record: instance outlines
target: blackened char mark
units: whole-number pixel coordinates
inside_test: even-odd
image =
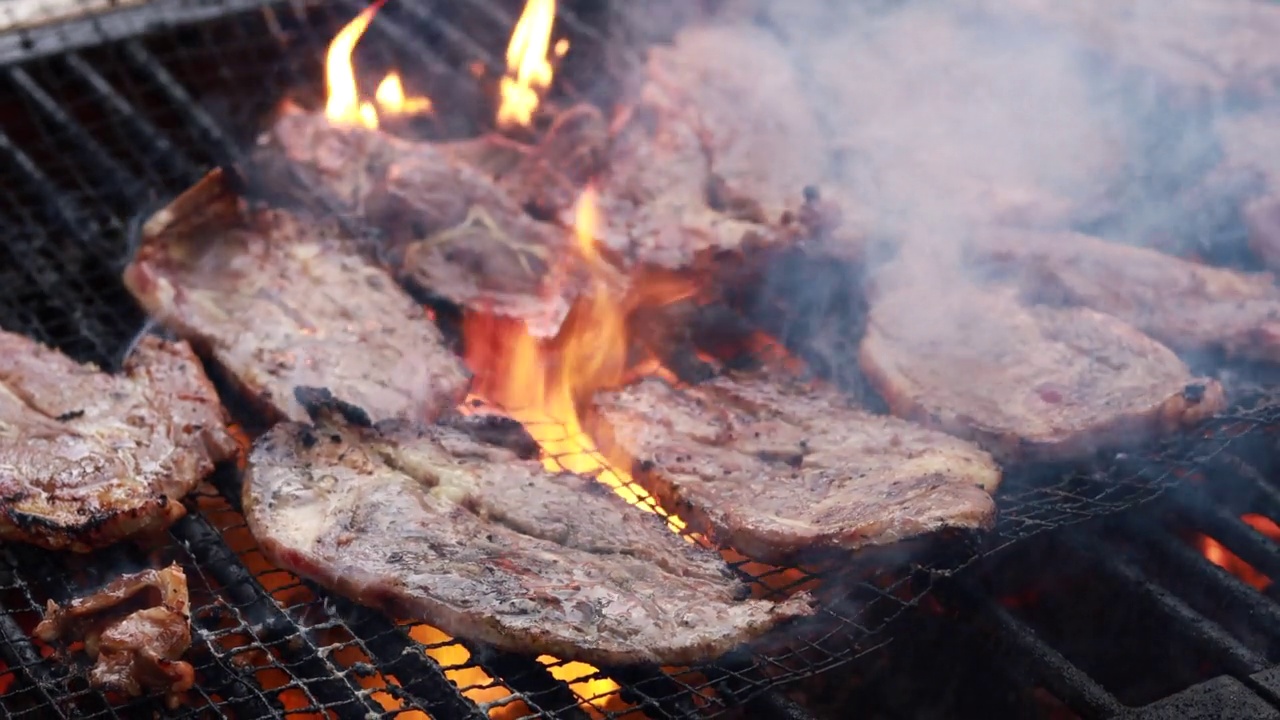
[[[334,397],[328,389],[305,386],[297,386],[294,390],[295,398],[308,414],[314,423],[319,423],[324,415],[334,413],[339,415],[347,422],[353,425],[366,428],[372,428],[373,424],[367,412],[359,407]]]
[[[456,413],[450,413],[441,418],[440,423],[465,432],[480,442],[505,448],[517,454],[522,459],[532,459],[538,457],[541,447],[520,422],[508,417],[499,415],[487,414],[464,415]]]

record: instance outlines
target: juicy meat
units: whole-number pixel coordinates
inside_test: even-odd
[[[964,441],[894,418],[877,416],[852,406],[835,391],[805,387],[795,382],[746,376],[739,378],[721,377],[695,387],[676,389],[656,377],[595,397],[592,430],[603,451],[612,456],[620,451],[633,459],[632,476],[665,507],[724,545],[762,561],[782,563],[805,551],[850,550],[897,542],[949,528],[986,528],[995,518],[993,497],[1002,474],[990,455]]]
[[[1032,300],[1049,304],[1080,306],[1111,315],[1179,351],[1220,350],[1229,356],[1280,362],[1280,292],[1269,273],[1249,273],[1203,265],[1149,249],[1115,243],[1079,233],[1039,233],[1010,230],[992,230],[981,233],[970,245],[971,260],[983,273],[1015,281]]]
[[[189,598],[186,577],[181,567],[175,564],[160,570],[151,569],[118,578],[96,593],[73,600],[65,606],[49,601],[45,616],[33,633],[44,642],[68,644],[83,640],[86,653],[97,662],[88,675],[93,686],[125,692],[134,696],[153,691],[165,693],[170,707],[177,708],[181,695],[194,684],[194,670],[190,663],[180,659],[191,645]]]
[[[283,115],[262,139],[255,170],[266,171],[258,181],[308,197],[319,189],[345,211],[353,213],[388,235],[381,251],[402,281],[459,305],[524,320],[535,336],[554,336],[580,289],[583,266],[571,233],[559,226],[534,220],[520,204],[546,205],[553,211],[565,205],[573,181],[551,184],[544,179],[551,173],[543,154],[531,152],[512,172],[537,186],[510,193],[487,173],[496,169],[482,164],[483,170],[457,160],[483,148],[467,150],[404,140],[379,131],[355,127],[334,127],[320,114],[290,112]],[[590,157],[580,161],[590,167]]]
[[[701,252],[736,248],[753,241],[775,241],[785,211],[799,212],[806,186],[822,184],[828,160],[822,132],[803,94],[797,72],[784,48],[764,30],[745,24],[683,29],[670,46],[652,47],[637,99],[614,138],[600,188],[603,215],[608,223],[603,242],[630,261],[676,269],[691,265]]]
[[[783,620],[811,613],[808,596],[797,596],[781,603],[742,599],[747,593],[716,554],[688,543],[656,516],[632,507],[599,482],[581,475],[548,472],[537,459],[523,460],[492,432],[478,434],[464,424],[362,427],[363,413],[314,390],[300,389],[300,398],[312,405],[317,424],[280,424],[256,442],[244,483],[244,507],[248,525],[272,561],[362,603],[397,616],[427,621],[452,635],[485,642],[510,652],[541,653],[603,665],[643,663],[678,664],[713,658],[762,633]]]
[[[1215,380],[1192,377],[1186,365],[1169,349],[1116,318],[1085,308],[1055,308],[1022,304],[1013,291],[984,290],[954,282],[949,286],[904,284],[873,298],[866,334],[860,348],[860,364],[871,383],[887,401],[892,413],[975,441],[1003,459],[1058,460],[1088,456],[1098,450],[1125,446],[1194,425],[1226,407],[1223,390]]]
[[[26,337],[0,330],[0,540],[27,542],[51,549],[87,552],[129,537],[161,531],[185,514],[181,501],[221,461],[232,458],[238,448],[224,427],[228,419],[200,363],[186,343],[168,343],[152,336],[143,337],[117,374],[109,374],[90,364],[81,364]]]
[[[242,386],[246,393],[279,417],[301,420],[308,416],[292,395],[294,386],[323,382],[359,402],[377,419],[400,417],[429,421],[458,403],[467,392],[469,374],[425,313],[387,274],[364,259],[334,226],[303,216],[270,210],[243,212],[225,177],[217,170],[147,222],[141,248],[123,275],[128,288],[151,315],[208,354]]]

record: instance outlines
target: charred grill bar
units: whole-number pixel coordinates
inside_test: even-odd
[[[936,699],[900,691],[904,682],[924,686],[976,656],[991,675],[980,690],[937,701],[948,708],[1050,716],[1026,689],[1041,688],[1076,717],[1111,719],[1143,706],[1138,717],[1178,717],[1187,708],[1231,709],[1241,717],[1280,717],[1280,595],[1272,584],[1261,592],[1209,562],[1184,534],[1211,536],[1263,576],[1280,577],[1280,545],[1239,519],[1249,511],[1280,518],[1280,494],[1265,472],[1225,454],[1194,467],[1213,481],[1183,486],[1157,506],[1089,525],[1106,529],[1102,538],[1070,531],[1021,542],[953,579],[950,571],[969,562],[971,546],[948,562],[880,574],[826,600],[829,631],[778,655],[732,656],[692,674],[669,674],[657,668],[602,668],[598,675],[619,684],[622,710],[588,708],[569,684],[538,660],[453,641],[450,657],[468,657],[462,664],[438,660],[407,627],[308,585],[280,588],[277,572],[258,570],[235,538],[245,536],[233,474],[215,476],[216,494],[191,498],[192,514],[169,530],[172,542],[152,555],[121,547],[81,559],[10,545],[0,553],[0,709],[12,717],[127,717],[152,701],[117,702],[89,686],[30,636],[48,598],[62,603],[120,572],[177,561],[187,570],[193,601],[193,662],[199,681],[183,714],[257,719],[315,712],[353,719],[420,709],[437,718],[524,716],[582,718],[636,711],[659,719],[738,711],[751,718],[803,718],[824,715],[819,693],[849,684],[853,705],[884,717],[916,717]],[[0,41],[0,173],[0,316],[5,326],[58,345],[77,357],[114,365],[145,322],[118,282],[137,217],[192,184],[211,165],[231,165],[275,100],[313,78],[328,36],[363,5],[357,0],[321,4],[228,0],[213,11],[207,3],[170,2],[164,12],[144,6]],[[1180,686],[1146,690],[1105,660],[1045,631],[1055,613],[1028,614],[1019,606],[1017,583],[1041,581],[1046,552],[1143,613],[1205,666],[1164,673]],[[455,70],[476,63],[493,75],[502,65],[482,36],[504,37],[514,20],[514,9],[494,0],[447,4],[401,3],[402,24],[374,23],[372,44],[402,54],[449,92],[475,97],[475,80]],[[1116,511],[1155,496],[1169,483],[1169,467],[1147,479],[1147,468],[1100,468],[1097,476],[1028,484],[1004,495],[995,546]],[[571,10],[560,19],[588,43],[601,35]],[[461,133],[474,119],[443,120],[440,134]],[[237,89],[264,83],[277,90],[239,99]],[[1067,614],[1065,632],[1089,627],[1086,620]],[[1149,650],[1159,654],[1168,643],[1148,633]],[[1018,696],[1002,706],[984,695]],[[793,690],[775,684],[813,677]],[[1069,604],[1076,586],[1058,585]]]

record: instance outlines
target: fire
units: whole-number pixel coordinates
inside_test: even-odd
[[[1269,587],[1272,581],[1252,566],[1233,553],[1218,541],[1211,537],[1201,534],[1196,537],[1198,547],[1206,559],[1231,573],[1246,583],[1261,591]]]
[[[385,0],[379,0],[366,8],[335,35],[328,48],[326,59],[326,83],[327,95],[325,115],[333,124],[378,129],[381,116],[428,114],[432,109],[431,101],[428,97],[406,96],[399,74],[393,71],[387,74],[377,87],[373,101],[361,99],[352,58],[354,48],[367,29]]]
[[[498,127],[529,126],[540,101],[540,93],[550,87],[553,79],[553,70],[549,58],[550,40],[556,13],[556,0],[527,0],[524,10],[513,31],[506,55],[507,71],[500,83],[501,100],[497,116]],[[555,57],[561,57],[568,49],[568,40],[561,40],[555,44]]]

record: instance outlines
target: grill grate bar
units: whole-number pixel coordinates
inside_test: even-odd
[[[616,668],[603,668],[606,675],[622,683],[621,697],[626,701],[634,704],[646,713],[659,713],[661,717],[680,718],[697,716],[697,709],[692,702],[688,693],[674,680],[665,674],[652,669],[640,667],[620,667]]]
[[[192,182],[201,175],[200,168],[163,133],[137,111],[130,102],[118,93],[104,77],[79,55],[72,53],[65,57],[66,63],[109,109],[118,115],[133,134],[135,140],[146,144],[155,151],[149,154],[148,160],[161,168],[166,176],[185,178]]]
[[[39,653],[27,635],[8,612],[0,612],[0,655],[13,671],[20,673],[19,677],[38,692],[47,707],[53,709],[62,719],[67,717],[48,690],[50,679]]]
[[[52,222],[69,235],[83,241],[90,235],[97,232],[97,227],[83,211],[61,193],[56,186],[31,158],[16,145],[7,134],[0,130],[0,153],[7,155],[17,168],[46,203],[45,207]],[[51,297],[56,297],[56,293],[51,293]]]
[[[589,716],[580,707],[580,701],[567,684],[556,679],[542,663],[531,657],[495,651],[488,647],[464,643],[473,662],[477,664],[488,674],[520,694],[535,712],[551,715],[544,706],[555,709],[554,716],[566,720],[586,720]]]
[[[948,587],[946,594],[959,598],[968,606],[976,609],[977,617],[994,628],[998,640],[1012,650],[1010,662],[1025,663],[1045,688],[1075,711],[1088,718],[1107,718],[1122,712],[1125,708],[1119,700],[1059,652],[1039,637],[1031,627],[1014,616],[991,595],[980,590],[970,582],[959,581]]]
[[[369,712],[381,712],[381,707],[375,702],[319,649],[306,632],[302,632],[285,614],[258,581],[252,576],[222,539],[221,534],[200,515],[190,514],[174,525],[171,531],[188,549],[197,562],[203,566],[254,625],[260,626],[268,637],[277,634],[284,638],[296,638],[300,647],[295,653],[280,644],[275,648],[283,656],[296,655],[296,662],[290,662],[290,671],[303,682],[303,691],[334,711],[341,717],[357,720]]]
[[[1083,552],[1087,558],[1093,558],[1093,566],[1128,588],[1125,595],[1144,600],[1158,612],[1187,632],[1187,637],[1215,663],[1231,673],[1244,677],[1268,666],[1266,659],[1249,649],[1216,624],[1201,615],[1175,595],[1145,576],[1141,569],[1116,553],[1108,551],[1096,537],[1077,534],[1072,537],[1073,549]]]
[[[1204,492],[1185,487],[1173,495],[1173,499],[1180,513],[1193,520],[1208,534],[1225,545],[1244,560],[1268,577],[1280,577],[1280,548],[1272,541],[1240,520],[1237,515],[1214,503]]]
[[[83,156],[89,159],[98,175],[109,180],[104,183],[98,183],[99,188],[105,186],[105,193],[126,204],[133,204],[142,185],[134,175],[117,161],[73,119],[63,109],[22,67],[9,68],[8,73],[12,81],[33,100],[39,109],[84,152]]]

